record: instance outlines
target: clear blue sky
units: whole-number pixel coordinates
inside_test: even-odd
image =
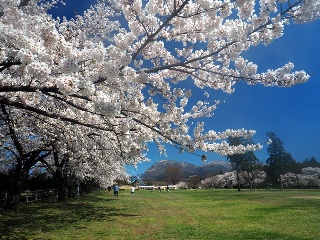
[[[259,85],[251,86],[241,83],[235,85],[236,90],[232,95],[214,91],[210,91],[210,97],[224,101],[226,103],[220,104],[213,117],[205,120],[206,129],[212,129],[216,131],[222,131],[228,128],[239,129],[237,128],[253,129],[258,131],[252,140],[263,144],[264,148],[256,152],[257,157],[263,162],[268,158],[266,141],[267,141],[266,133],[270,131],[275,133],[283,142],[285,150],[290,153],[296,161],[302,161],[313,156],[320,162],[320,63],[319,59],[320,53],[320,21],[307,24],[286,26],[284,36],[268,46],[259,46],[251,49],[243,56],[259,65],[259,72],[280,67],[290,61],[294,63],[296,70],[305,70],[311,77],[307,83],[288,88],[264,87]],[[155,148],[151,147],[148,156],[152,162],[139,164],[136,173],[142,173],[157,161],[165,159],[190,162],[196,165],[202,164],[201,158],[187,153],[181,154],[173,147],[168,148],[168,157],[160,156]],[[75,10],[80,14],[91,4],[96,1],[81,1],[82,5],[75,0],[66,0],[68,7],[59,8],[59,12],[54,13],[61,16],[73,14],[70,10]],[[208,161],[217,160],[227,160],[222,156],[213,154],[209,156]],[[202,93],[199,97],[203,98]]]

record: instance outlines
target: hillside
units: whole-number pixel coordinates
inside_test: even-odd
[[[216,175],[222,172],[224,173],[225,172],[231,171],[232,168],[230,163],[229,162],[216,160],[216,161],[209,162],[205,164],[201,165],[196,168],[196,175],[203,177],[209,176]]]
[[[221,172],[226,172],[231,170],[231,166],[229,162],[221,161],[214,161],[204,164],[197,166],[193,164],[185,162],[180,162],[172,160],[160,160],[154,164],[147,170],[140,177],[145,180],[164,180],[164,176],[165,170],[168,166],[176,166],[180,168],[184,178],[188,178],[189,176],[196,175],[200,177],[212,176],[220,173]]]
[[[196,171],[197,166],[193,164],[185,162],[179,162],[171,160],[160,160],[154,164],[147,170],[141,176],[142,179],[155,180],[164,180],[164,176],[165,170],[168,166],[176,166],[180,168],[184,177],[197,174],[196,173],[195,169]]]

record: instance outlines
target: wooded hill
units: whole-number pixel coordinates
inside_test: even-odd
[[[183,178],[188,178],[191,176],[196,175],[199,177],[209,177],[217,174],[227,172],[232,170],[230,162],[216,160],[216,161],[209,162],[198,166],[187,162],[180,162],[172,160],[160,160],[154,164],[139,177],[145,180],[158,180],[160,181],[165,180],[165,174],[166,168],[170,166],[178,167],[181,171]]]

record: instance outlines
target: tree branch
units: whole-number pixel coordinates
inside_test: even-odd
[[[11,118],[10,119],[10,115],[7,110],[5,106],[5,104],[1,103],[1,108],[3,113],[6,117],[6,121],[9,128],[10,136],[19,154],[18,158],[19,157],[23,156],[24,152],[22,145],[19,140],[15,131],[14,124]]]
[[[13,106],[17,108],[33,112],[43,116],[48,117],[54,119],[59,119],[63,121],[68,122],[72,124],[80,125],[86,127],[100,130],[107,131],[114,131],[114,129],[107,128],[96,125],[85,123],[75,119],[70,118],[54,113],[50,113],[46,111],[30,106],[23,104],[19,102],[10,101],[10,100],[6,98],[2,98],[0,101],[0,104],[8,105]]]
[[[14,65],[21,65],[21,61],[17,59],[12,58],[14,57],[9,57],[8,59],[0,63],[0,66],[3,66],[1,67],[0,68],[0,72],[1,72],[8,68],[9,68]]]
[[[132,56],[132,60],[135,60],[142,50],[152,41],[154,37],[158,35],[161,30],[175,17],[178,15],[189,1],[190,0],[186,0],[178,7],[180,8],[175,9],[171,15],[162,23],[156,31],[148,36],[146,40]],[[124,67],[121,67],[120,70],[121,71]]]

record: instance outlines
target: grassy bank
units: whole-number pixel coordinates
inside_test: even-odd
[[[178,190],[169,192],[145,191],[136,191],[135,197],[130,197],[130,190],[120,191],[119,198],[115,198],[105,191],[95,192],[87,196],[62,204],[53,202],[49,203],[38,203],[21,206],[18,213],[6,212],[0,212],[0,239],[100,239],[179,239],[183,240],[188,239],[210,240],[251,239],[290,239],[294,240],[307,239],[320,239],[320,190],[314,190],[260,191],[253,192],[247,191],[238,192],[234,190]]]

